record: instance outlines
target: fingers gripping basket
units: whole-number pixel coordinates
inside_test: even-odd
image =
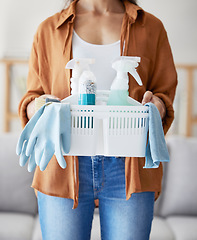
[[[115,156],[126,156],[141,157],[145,156],[145,152],[147,139],[148,125],[148,107],[142,106],[124,106],[84,105],[71,105],[71,148],[69,153],[64,155],[74,155],[81,156],[79,155],[90,156],[96,155]]]

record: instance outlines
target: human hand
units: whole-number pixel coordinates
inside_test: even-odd
[[[157,108],[160,114],[162,120],[164,118],[166,113],[166,109],[165,105],[161,99],[153,94],[151,91],[146,91],[144,94],[142,102],[143,106],[144,105],[149,102],[153,103]]]

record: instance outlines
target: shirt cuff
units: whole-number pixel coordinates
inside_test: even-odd
[[[169,97],[162,93],[155,93],[154,95],[158,97],[164,102],[166,109],[166,113],[163,119],[162,120],[163,127],[164,133],[165,134],[166,134],[170,127],[174,119],[174,110],[173,106],[172,101]]]

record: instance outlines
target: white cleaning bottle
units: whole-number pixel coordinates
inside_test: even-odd
[[[81,105],[95,105],[96,97],[96,78],[92,71],[88,71],[86,70],[85,72],[84,70],[79,79],[78,98],[78,104]]]
[[[77,95],[78,93],[79,79],[83,71],[91,69],[89,67],[89,65],[94,63],[95,61],[95,59],[87,58],[79,58],[77,59],[73,59],[71,60],[67,63],[65,68],[68,69],[72,69],[72,76],[70,80],[71,82],[71,94],[73,95]]]
[[[96,78],[94,74],[89,70],[85,70],[87,71],[83,71],[79,79],[78,98],[78,105],[95,105],[96,99]],[[93,117],[88,117],[84,116],[84,121],[83,121],[81,116],[81,124],[83,124],[83,123],[85,124],[80,126],[83,126],[85,128],[93,128]]]
[[[128,97],[129,81],[128,72],[133,76],[139,85],[142,85],[142,82],[136,70],[138,66],[141,59],[138,57],[122,56],[118,58],[112,63],[112,68],[114,68],[117,72],[117,74],[111,86],[110,92],[108,100],[107,105],[116,105],[123,106],[132,105],[132,104],[128,102]]]

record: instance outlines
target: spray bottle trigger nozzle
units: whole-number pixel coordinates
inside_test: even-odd
[[[143,84],[139,75],[140,74],[138,74],[136,69],[131,69],[133,70],[128,72],[134,77],[134,78],[139,85],[142,86]]]

